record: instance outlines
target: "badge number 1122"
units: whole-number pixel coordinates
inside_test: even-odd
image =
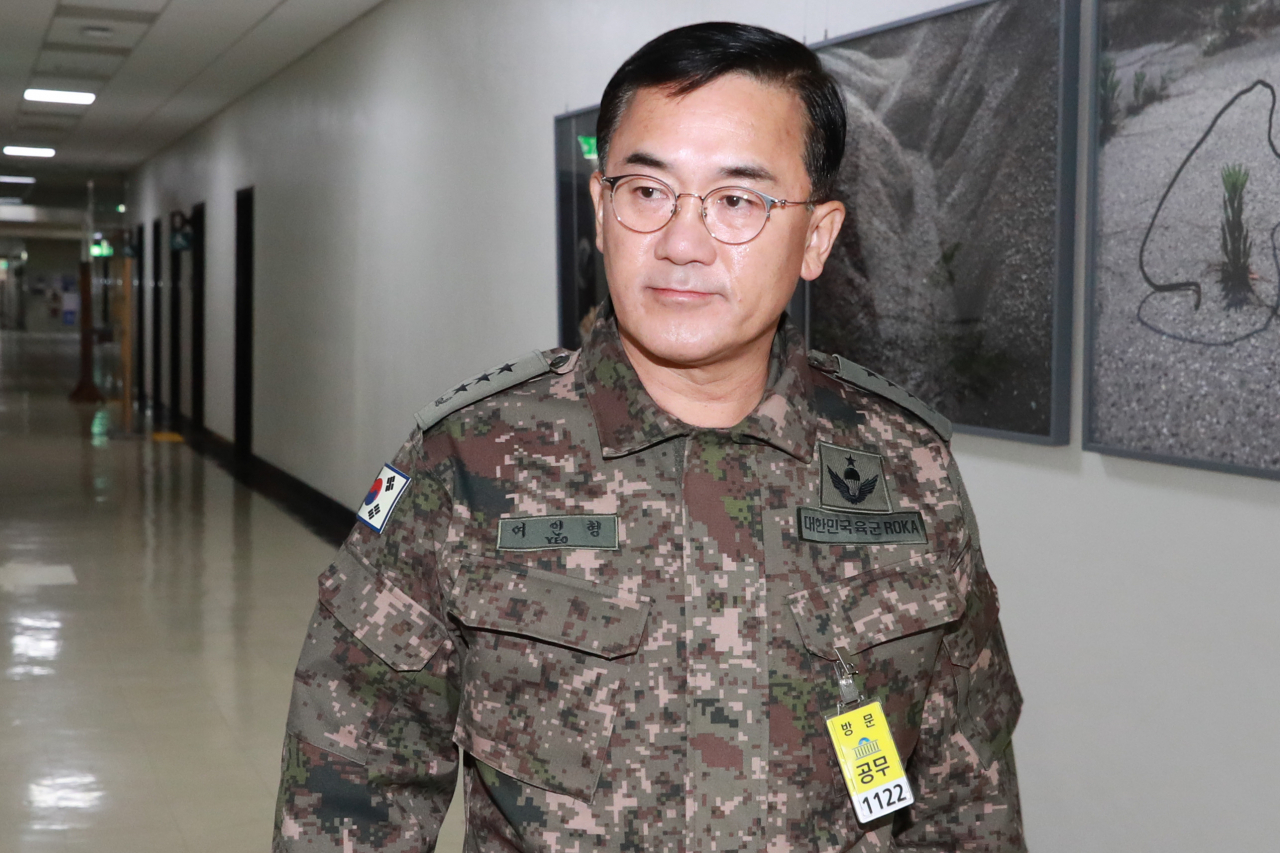
[[[827,718],[827,727],[859,821],[864,824],[912,804],[914,799],[881,705],[878,701]]]

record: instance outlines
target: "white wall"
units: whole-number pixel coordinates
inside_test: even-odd
[[[370,476],[408,434],[412,413],[443,387],[511,355],[556,343],[552,119],[557,113],[595,103],[615,66],[649,37],[684,22],[729,18],[763,24],[812,42],[948,4],[923,0],[699,2],[389,0],[138,171],[131,207],[144,220],[203,199],[208,205],[207,424],[231,437],[234,191],[255,184],[257,217],[255,448],[258,454],[344,503],[355,503]],[[1280,517],[1280,483],[1101,457],[1080,450],[1078,354],[1075,435],[1069,448],[1043,448],[960,435],[955,441],[980,518],[989,564],[1001,590],[1005,625],[1027,704],[1016,738],[1029,839],[1036,851],[1267,849],[1266,820],[1279,793],[1280,737],[1272,728],[1280,629],[1273,615],[1280,591],[1272,528]]]

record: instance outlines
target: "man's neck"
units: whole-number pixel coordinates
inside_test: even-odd
[[[691,367],[658,360],[622,333],[622,346],[643,386],[659,407],[684,423],[701,428],[728,428],[736,425],[760,404],[767,383],[773,335],[762,337],[734,356],[710,365]]]

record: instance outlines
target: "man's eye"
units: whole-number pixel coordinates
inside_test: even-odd
[[[646,185],[635,187],[634,193],[637,198],[644,201],[660,201],[666,198],[666,193],[661,187]]]
[[[750,210],[758,205],[758,201],[750,195],[735,193],[726,193],[720,197],[719,202],[721,206],[730,211],[737,212],[745,212]]]

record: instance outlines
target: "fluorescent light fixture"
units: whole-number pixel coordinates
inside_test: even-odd
[[[55,149],[51,148],[9,145],[2,148],[3,154],[10,156],[50,158],[56,154]]]
[[[23,202],[21,198],[15,197],[0,197],[0,205],[21,205]]]
[[[29,101],[81,105],[90,105],[96,100],[96,95],[88,92],[27,88],[24,93],[24,98]]]
[[[21,184],[32,184],[36,183],[36,178],[27,176],[0,175],[0,183]]]

